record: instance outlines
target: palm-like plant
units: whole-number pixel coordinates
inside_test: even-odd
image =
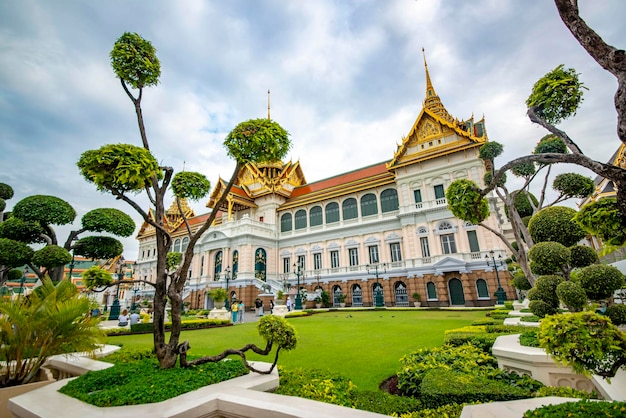
[[[106,340],[106,334],[98,325],[99,319],[90,317],[91,301],[80,295],[76,287],[71,282],[64,280],[55,286],[47,276],[40,286],[27,298],[0,302],[0,359],[4,366],[0,372],[0,387],[14,386],[29,383],[37,376],[42,366],[51,355],[73,352],[93,352]]]

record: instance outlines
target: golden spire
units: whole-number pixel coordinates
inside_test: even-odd
[[[437,95],[435,91],[431,81],[427,64],[425,56],[425,51],[423,47],[422,50],[423,54],[426,78],[426,97],[424,101],[424,107],[430,111],[448,122],[453,123],[454,119],[447,111],[443,105],[440,99]]]
[[[267,115],[268,120],[271,120],[270,115],[270,91],[268,88],[268,117]]]
[[[436,96],[430,77],[426,59],[425,54],[425,50],[422,46],[422,50],[423,56],[425,69],[426,81],[426,98]]]

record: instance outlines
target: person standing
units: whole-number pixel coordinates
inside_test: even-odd
[[[232,305],[231,306],[232,321],[234,324],[237,323],[238,317],[238,305],[237,301],[233,301]]]
[[[243,324],[244,320],[245,306],[242,300],[240,300],[238,306],[238,322]]]
[[[291,298],[288,297],[286,303],[287,309],[289,313],[291,311],[292,301],[291,303]]]
[[[141,318],[138,312],[137,311],[133,311],[130,315],[129,320],[130,318],[130,325],[137,324]]]
[[[270,300],[270,314],[273,314],[273,311],[275,304],[273,300]]]

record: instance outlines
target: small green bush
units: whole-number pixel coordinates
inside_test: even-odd
[[[491,318],[485,318],[483,319],[479,319],[472,322],[471,325],[475,326],[484,325],[495,325],[502,324],[504,320],[500,320]]]
[[[481,375],[438,369],[433,369],[426,373],[420,387],[421,398],[424,405],[432,408],[441,406],[450,403],[483,402],[515,400],[530,397],[529,391],[508,384],[504,382],[493,380]]]
[[[558,284],[556,290],[557,295],[561,302],[566,305],[571,312],[578,312],[582,310],[587,303],[587,295],[582,287],[577,283],[570,281],[565,281]]]
[[[520,322],[524,322],[537,323],[542,319],[541,317],[534,315],[530,316],[528,316],[520,317]]]
[[[598,256],[596,252],[593,248],[583,245],[576,245],[571,247],[570,248],[571,255],[570,262],[570,266],[575,268],[579,268],[588,266],[598,261]]]
[[[356,387],[349,378],[340,375],[329,371],[314,369],[305,369],[298,368],[287,370],[279,365],[280,384],[274,393],[305,398],[328,403],[350,407],[354,400]]]
[[[397,415],[391,415],[396,416],[399,418],[457,418],[461,415],[464,405],[465,404],[447,404],[440,407],[423,409],[418,411]]]
[[[541,300],[534,300],[529,303],[529,307],[532,313],[536,316],[542,318],[548,315],[552,315],[558,312],[557,311],[554,306],[549,305],[545,301]]]
[[[538,329],[531,329],[522,333],[519,338],[520,344],[520,345],[530,347],[540,347],[540,344],[537,335]]]
[[[595,391],[591,393],[584,391],[575,389],[571,387],[565,386],[560,387],[548,386],[543,386],[535,392],[535,397],[545,397],[552,396],[572,398],[589,399],[597,399],[598,395]]]
[[[621,418],[626,417],[626,402],[603,402],[584,400],[576,402],[569,402],[556,405],[548,405],[532,410],[526,411],[523,416],[525,418],[578,418],[601,417],[610,417]]]
[[[608,307],[605,313],[605,315],[609,317],[614,325],[619,325],[626,324],[626,305],[620,305],[613,305]]]
[[[422,404],[420,400],[410,397],[394,395],[381,391],[357,391],[355,392],[354,401],[351,407],[358,409],[377,413],[387,415],[408,413],[422,408]]]
[[[594,300],[601,300],[611,297],[616,290],[620,289],[624,281],[624,276],[615,266],[597,264],[588,266],[580,270],[578,276],[580,280],[580,284],[585,291],[589,299]]]

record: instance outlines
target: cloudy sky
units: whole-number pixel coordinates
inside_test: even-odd
[[[408,133],[421,108],[425,90],[422,46],[425,50],[434,87],[450,113],[460,119],[486,116],[489,138],[505,144],[505,153],[496,163],[529,153],[538,139],[547,133],[527,121],[524,102],[535,80],[561,63],[576,69],[589,90],[578,115],[560,126],[592,157],[606,162],[618,145],[613,97],[617,82],[585,53],[562,24],[553,3],[547,0],[328,0],[130,1],[8,0],[0,2],[0,180],[15,188],[15,197],[8,201],[8,210],[23,197],[35,194],[56,195],[72,204],[80,216],[96,207],[116,207],[131,213],[139,225],[140,219],[125,204],[99,192],[81,177],[75,164],[82,152],[111,142],[141,144],[133,108],[109,65],[109,53],[116,39],[126,31],[138,33],[155,45],[163,69],[159,85],[144,91],[143,110],[151,149],[159,161],[178,170],[202,171],[214,184],[218,177],[229,178],[234,165],[221,145],[226,134],[240,121],[267,116],[267,89],[271,90],[271,117],[289,131],[294,145],[288,158],[300,161],[309,183],[391,158],[397,144]],[[582,0],[581,14],[609,43],[624,48],[626,4],[623,0]],[[126,258],[136,258],[137,245],[132,237],[124,240]],[[204,200],[193,206],[198,214],[206,211]]]

